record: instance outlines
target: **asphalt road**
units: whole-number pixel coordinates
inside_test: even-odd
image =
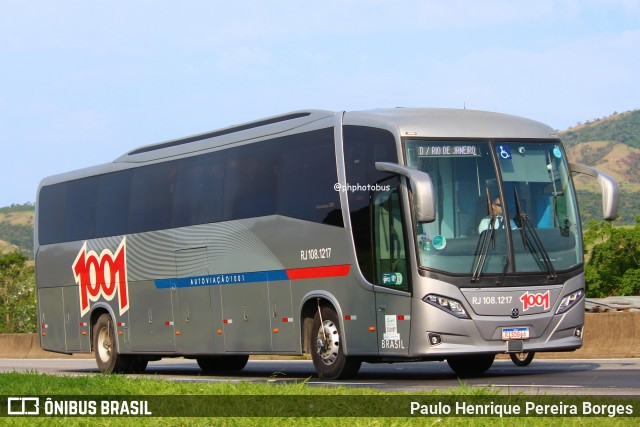
[[[473,387],[491,387],[504,392],[534,394],[617,395],[640,395],[640,359],[554,360],[535,360],[528,367],[517,367],[509,360],[497,360],[489,371],[479,378],[458,379],[445,362],[430,362],[387,364],[363,364],[359,374],[355,379],[343,381],[318,380],[310,360],[250,360],[244,370],[231,375],[203,376],[195,361],[178,358],[151,362],[145,374],[136,376],[160,378],[170,381],[203,382],[238,382],[242,381],[280,383],[307,381],[307,385],[331,387],[339,386],[372,388],[388,391],[419,392],[457,387],[463,384]],[[34,371],[65,375],[94,375],[99,373],[93,359],[0,359],[0,372],[23,371]]]

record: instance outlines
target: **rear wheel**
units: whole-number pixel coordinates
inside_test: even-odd
[[[144,373],[147,367],[148,363],[148,359],[142,359],[137,356],[129,355],[121,355],[121,357],[126,357],[128,366],[126,372],[128,373],[139,374]]]
[[[535,352],[523,352],[521,353],[510,353],[510,357],[512,361],[515,365],[520,367],[524,367],[529,365],[533,359],[535,355]]]
[[[247,355],[226,355],[224,356],[205,356],[197,357],[196,359],[199,366],[205,373],[236,371],[242,370],[247,364],[249,356]]]
[[[94,326],[93,331],[93,348],[97,365],[99,369],[102,373],[127,373],[131,371],[131,356],[125,355],[120,355],[117,351],[115,331],[110,315],[105,313],[100,316]],[[146,369],[146,362],[144,366]]]
[[[344,355],[344,346],[337,315],[333,309],[327,307],[323,307],[316,314],[312,323],[311,334],[312,359],[316,370],[320,378],[329,379],[349,378],[356,375],[361,365],[361,359]]]
[[[458,356],[447,358],[447,362],[452,370],[460,377],[467,377],[480,375],[487,371],[492,365],[495,357],[494,353],[489,355]]]

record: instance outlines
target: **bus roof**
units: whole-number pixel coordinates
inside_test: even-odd
[[[374,126],[386,129],[402,137],[409,136],[441,138],[517,138],[545,139],[558,137],[555,131],[547,125],[529,119],[505,114],[462,109],[418,108],[391,108],[360,111],[349,111],[344,113],[344,125]],[[55,175],[43,179],[41,186],[134,167],[136,163],[149,163],[196,152],[200,152],[238,143],[249,143],[253,140],[281,134],[312,130],[333,125],[334,111],[312,109],[287,113],[187,137],[139,147],[117,158],[112,162]]]
[[[410,136],[441,138],[490,138],[539,139],[558,138],[557,132],[547,125],[533,120],[511,115],[483,111],[459,109],[392,108],[394,109],[377,109],[373,110],[347,113],[344,121],[345,125],[354,124],[384,127],[391,131],[398,132],[401,137]]]
[[[231,126],[213,131],[182,138],[145,146],[137,148],[117,158],[114,162],[142,162],[214,148],[226,145],[283,133],[310,124],[319,120],[332,117],[335,113],[330,111],[318,110],[307,110],[305,111],[298,111]]]

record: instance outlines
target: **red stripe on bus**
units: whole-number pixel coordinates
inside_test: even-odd
[[[344,265],[326,266],[291,269],[286,270],[287,277],[291,280],[296,280],[317,278],[338,277],[349,275],[350,267],[349,263]]]

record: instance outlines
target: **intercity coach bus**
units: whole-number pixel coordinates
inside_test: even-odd
[[[36,207],[35,256],[39,335],[42,349],[66,354],[93,352],[101,372],[142,372],[150,361],[179,356],[195,360],[206,374],[243,369],[250,354],[310,355],[319,377],[333,379],[354,376],[363,362],[446,361],[459,376],[481,374],[490,368],[497,354],[574,350],[582,346],[585,292],[583,246],[572,172],[592,175],[601,185],[604,220],[613,220],[617,213],[618,187],[614,179],[592,168],[569,163],[558,134],[546,125],[520,117],[479,111],[440,109],[382,109],[356,112],[300,111],[132,150],[110,163],[45,178],[39,186]]]

